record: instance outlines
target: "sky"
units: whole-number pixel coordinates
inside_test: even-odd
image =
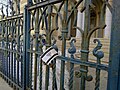
[[[0,16],[2,14],[1,11],[2,4],[1,3],[5,4],[6,5],[7,5],[9,0],[0,0]],[[4,10],[5,15],[6,13],[6,8],[3,4]]]
[[[0,3],[4,3],[4,4],[8,1],[6,0],[0,0]]]

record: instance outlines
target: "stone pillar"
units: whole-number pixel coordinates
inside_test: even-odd
[[[84,12],[82,13],[81,14],[80,10],[78,10],[77,21],[77,27],[81,27],[79,28],[84,29]],[[79,38],[81,37],[81,33],[77,28],[76,37]]]
[[[107,25],[104,32],[104,38],[110,38],[111,28],[112,16],[112,15],[108,7],[106,7],[106,11],[105,20],[106,25]]]
[[[84,12],[80,13],[82,12],[80,11],[82,8],[84,4],[84,1],[83,1],[78,8],[77,21],[77,27],[78,27],[84,30]],[[81,33],[77,28],[76,34],[76,38],[81,38]]]
[[[23,13],[24,7],[27,3],[27,0],[21,0],[20,3],[20,9],[21,11],[19,12]]]

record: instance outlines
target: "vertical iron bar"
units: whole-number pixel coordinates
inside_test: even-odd
[[[26,42],[26,61],[27,59],[26,64],[26,85],[28,89],[29,87],[29,64],[30,58],[30,54],[31,53],[27,52],[28,49],[30,49],[30,33],[29,32],[30,28],[30,24],[31,18],[30,17],[31,15],[29,11],[27,9],[27,23],[26,21],[27,25],[27,36],[26,40],[27,38]]]
[[[7,77],[7,50],[5,50],[5,55],[4,56],[5,60],[4,61],[5,70],[5,74]],[[7,47],[6,35],[7,27],[7,22],[6,20],[5,24],[4,37],[5,35],[4,40],[5,44],[4,48],[8,48]],[[5,79],[6,81],[6,78]]]
[[[42,66],[43,66],[41,58],[40,59],[39,63],[40,61],[39,65],[40,63],[39,68],[40,68],[39,71],[40,69],[39,74],[39,90],[42,90],[42,81],[43,83],[42,76]],[[39,46],[41,54],[43,52],[42,47],[43,46]],[[42,45],[41,42],[40,45]],[[42,39],[42,38],[41,37],[41,39]]]
[[[65,56],[66,48],[66,39],[68,31],[67,21],[68,7],[68,0],[65,0],[64,3],[64,8],[63,15],[62,28],[62,56]],[[61,68],[60,81],[60,90],[64,90],[64,80],[65,66],[65,61],[61,61]]]
[[[39,89],[42,90],[42,60],[40,60],[40,84]]]
[[[87,38],[90,27],[90,11],[89,6],[90,8],[89,3],[90,5],[90,0],[85,0],[85,8],[86,6],[85,13],[85,21],[84,25],[85,29],[84,27],[84,32],[82,37],[81,50],[81,60],[86,61],[88,61],[89,45],[89,39]],[[88,67],[81,65],[80,68],[81,73],[81,77],[80,90],[85,90],[85,86],[86,82],[85,83],[87,75]]]
[[[31,53],[30,56],[30,62],[29,69],[30,67],[29,74],[29,85],[31,89],[32,87],[32,72],[33,60],[33,53]],[[31,50],[33,50],[33,42],[31,42]]]
[[[94,43],[98,42],[96,43],[99,43],[97,45],[93,50],[93,54],[97,59],[97,64],[100,65],[101,64],[101,60],[104,56],[104,53],[98,49],[101,49],[102,45],[99,39],[94,39]],[[95,90],[99,90],[100,84],[100,69],[96,68],[96,76],[95,80],[96,78],[95,86]]]
[[[19,85],[19,72],[20,74],[19,69],[19,61],[17,59],[17,78],[16,76],[17,80],[17,84]]]
[[[13,53],[13,65],[14,63],[13,67],[14,65],[13,69],[14,73],[13,74],[13,82],[17,83],[16,82],[16,53]],[[13,27],[14,25],[13,32],[14,37],[13,40],[14,40],[13,43],[13,51],[16,51],[16,43],[17,45],[16,40],[16,24],[15,26],[16,22],[15,24],[16,20],[14,20],[14,22]],[[13,88],[15,89],[15,85]]]
[[[10,21],[8,21],[7,26],[8,24],[7,29],[7,41],[8,39],[7,43],[8,47],[6,48],[10,49],[10,48],[9,35],[10,34],[9,29],[10,31]],[[8,78],[10,78],[10,52],[8,50]]]
[[[32,88],[32,63],[35,62],[32,60],[34,60],[32,52],[30,55],[30,52],[28,56],[29,60],[30,64],[29,62],[30,65],[28,65],[29,67],[28,66],[29,70],[29,83],[28,81],[29,88]],[[33,5],[32,4],[32,0],[27,0],[27,6]],[[30,20],[31,22],[30,17],[30,13],[28,11],[29,15],[29,18],[28,16],[29,20],[29,24],[28,27],[30,31]],[[30,33],[28,32],[29,37],[28,38],[29,42],[28,43],[29,46],[27,47],[30,48]],[[33,88],[36,90],[35,87],[36,87],[34,82],[34,87]],[[32,43],[31,49],[33,49],[33,45]],[[35,78],[37,75],[37,73],[34,77],[34,81],[35,79]],[[31,58],[30,59],[30,57],[31,57]],[[34,69],[35,71],[35,68]]]
[[[11,37],[9,38],[13,39],[11,41],[11,45],[10,49],[13,50],[13,46],[14,40],[13,42],[14,38],[13,40],[14,36],[13,38],[14,34],[14,27],[13,23],[14,25],[14,20],[11,20],[11,30],[10,28],[11,32]],[[13,65],[13,61],[14,57],[13,56],[13,52],[11,52],[11,79],[13,82],[13,69],[14,71]]]
[[[24,35],[23,40],[24,40],[23,44],[24,42],[23,47],[23,61],[22,59],[23,66],[22,64],[23,68],[22,79],[22,89],[25,90],[26,90],[26,45],[27,31],[27,25],[26,27],[27,23],[27,10],[25,5],[24,10],[24,17],[23,15],[24,24],[23,29]],[[21,69],[21,71],[22,71],[22,70]]]
[[[27,49],[31,48],[30,47],[30,36],[29,32],[30,28],[30,13],[27,9],[27,6],[25,6],[24,11],[24,28],[23,26],[24,30],[23,33],[24,31],[24,36],[23,49],[23,80],[22,78],[23,82],[23,90],[26,90],[26,88],[29,88],[29,52],[28,54]]]
[[[74,88],[73,84],[74,76],[74,63],[70,62],[70,73],[69,86],[69,90],[73,90]],[[74,55],[76,52],[76,46],[75,48],[74,43],[77,41],[74,39],[72,39],[70,43],[70,49],[69,47],[68,51],[71,55],[71,59],[74,59]]]
[[[14,64],[13,67],[14,65],[14,75],[13,73],[14,77],[13,75],[14,81],[12,81],[16,83],[16,53],[13,53],[13,57],[14,59],[13,58],[14,62],[13,60]],[[15,40],[14,44],[13,48],[14,46],[13,50],[16,51],[16,42]],[[15,89],[17,87],[14,86],[13,88]],[[16,27],[14,25],[15,29],[16,31]],[[13,34],[16,35],[16,33]],[[16,38],[15,35],[14,38]]]
[[[35,24],[35,51],[38,51],[38,40],[39,30],[38,26],[39,18],[39,9],[36,10],[36,14],[35,19],[36,17]],[[37,58],[38,56],[35,52],[34,63],[34,90],[37,90]]]
[[[47,31],[49,34],[47,37],[48,43],[48,45],[51,45],[51,38],[50,33],[51,29],[51,20],[52,6],[50,4],[48,7],[48,31]],[[49,82],[49,70],[50,72],[49,67],[50,66],[46,65],[46,70],[45,83],[45,90],[48,90]],[[46,47],[49,48],[49,46]]]
[[[23,61],[24,57],[23,59],[24,56],[25,55],[21,56],[20,69],[21,69],[20,74],[21,72],[21,80],[19,79],[21,82],[20,84],[23,88],[23,77],[24,67],[23,69],[24,65],[23,67],[24,63],[23,64],[24,59]],[[23,55],[23,52],[24,54],[23,49],[24,48],[22,44],[21,51]],[[22,41],[22,43],[23,43],[23,42]]]
[[[2,62],[3,66],[3,72],[5,75],[5,55],[6,51],[4,50],[3,59],[2,60],[3,64]],[[5,48],[5,34],[4,36],[5,32],[5,28],[4,26],[3,33],[3,48]],[[5,26],[5,21],[4,24]],[[4,79],[4,74],[3,77]]]
[[[4,22],[2,20],[2,43],[1,47],[4,48]],[[4,72],[4,66],[3,61],[4,57],[3,59],[4,55],[3,57],[4,53],[4,50],[2,53],[3,53],[2,56],[1,64],[2,70],[1,70],[3,74]],[[3,17],[2,18],[3,20]]]
[[[29,89],[32,88],[32,53],[30,53],[30,57],[29,66]],[[31,47],[30,45],[30,48],[32,51]]]
[[[20,18],[16,19],[18,20],[18,24],[17,33],[17,51],[20,52],[20,36],[22,32],[20,32],[21,28],[20,30]],[[20,58],[19,60],[20,56],[21,55],[17,54],[17,83],[19,86],[19,62]],[[20,10],[19,7],[21,6],[18,6],[18,14],[20,14]],[[18,3],[18,5],[19,5],[19,4]]]
[[[100,82],[100,69],[96,69],[96,79],[95,86],[95,90],[99,90]],[[97,58],[97,64],[101,64],[101,62],[99,58]]]
[[[56,59],[54,59],[53,62],[53,68],[52,66],[53,72],[53,77],[52,86],[52,90],[57,90],[57,86],[56,77]]]
[[[16,84],[16,53],[14,53],[14,81]],[[14,47],[14,52],[16,49],[16,45],[14,45]],[[17,42],[13,43],[15,44]],[[16,29],[15,28],[15,30],[16,30]],[[14,34],[15,34],[15,33],[14,32]]]
[[[11,72],[10,67],[10,61],[11,63],[10,59],[11,61],[10,57],[11,55],[9,50],[8,54],[9,54],[8,60],[9,64],[9,68],[8,66],[9,70],[8,74],[9,73],[8,75],[10,79],[11,76],[10,73]],[[10,51],[10,42],[9,40],[8,48]],[[9,35],[10,33],[10,26],[9,28]],[[10,82],[9,83],[10,85]]]
[[[6,23],[6,49],[8,49],[9,42],[8,41],[8,20]],[[8,67],[9,66],[8,63],[9,65],[8,60],[9,55],[8,57],[8,51],[6,52],[7,54],[6,60],[7,62],[6,64],[7,66],[6,65],[7,71],[6,70],[7,74],[6,76],[8,77]]]
[[[119,10],[120,6],[119,0],[113,0],[112,3],[113,1],[112,18],[112,22],[111,26],[112,25],[111,32],[110,51],[109,60],[109,64],[108,79],[107,90],[120,90],[120,8]]]
[[[74,74],[74,63],[70,63],[70,75],[69,86],[69,90],[74,90],[73,84]],[[74,58],[74,56],[70,57],[73,58]]]

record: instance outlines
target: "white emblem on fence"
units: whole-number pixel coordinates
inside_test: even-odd
[[[58,53],[53,47],[49,47],[41,56],[42,61],[46,64],[49,65],[53,59],[55,59],[58,55]]]

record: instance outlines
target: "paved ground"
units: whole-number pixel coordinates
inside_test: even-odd
[[[86,82],[86,90],[94,90],[95,86],[95,69],[91,68],[89,68],[89,73],[88,74],[93,76],[93,80],[90,82]],[[107,84],[107,72],[105,71],[101,71],[100,79],[101,77],[100,82],[100,90],[106,90]],[[0,90],[12,90],[14,89],[10,88],[8,84],[0,77]],[[77,89],[81,87],[79,87],[80,83],[80,79],[78,78],[74,78],[74,90],[79,90]],[[79,67],[74,68],[77,70],[78,68]]]
[[[92,75],[93,76],[93,80],[90,82],[86,82],[86,90],[96,90],[94,89],[95,87],[95,83],[96,73],[96,69],[91,68],[87,69],[89,70],[88,75]],[[101,71],[100,80],[100,90],[106,90],[107,84],[107,72],[105,71]],[[10,88],[8,84],[0,77],[0,90],[12,90],[14,89]],[[79,90],[80,86],[79,88],[80,84],[80,78],[78,78],[74,77],[74,90]],[[80,70],[79,69],[79,65],[76,65],[74,69],[76,71]],[[51,90],[50,88],[49,90]],[[66,90],[68,90],[67,88]],[[58,68],[57,69],[58,71]]]
[[[86,83],[86,90],[95,90],[95,84],[96,80],[95,82],[96,74],[96,69],[90,68],[89,67],[88,72],[89,70],[88,75],[92,75],[93,79],[93,80],[89,82],[87,80]],[[99,90],[107,90],[107,72],[105,71],[101,71],[100,78],[100,85]],[[76,89],[81,87],[79,87],[80,83],[80,79],[79,78],[75,78],[74,84],[75,86],[75,90],[78,90]],[[76,70],[79,70],[78,66],[77,68],[76,66]]]
[[[0,76],[0,90],[14,90],[10,87],[9,86]]]

